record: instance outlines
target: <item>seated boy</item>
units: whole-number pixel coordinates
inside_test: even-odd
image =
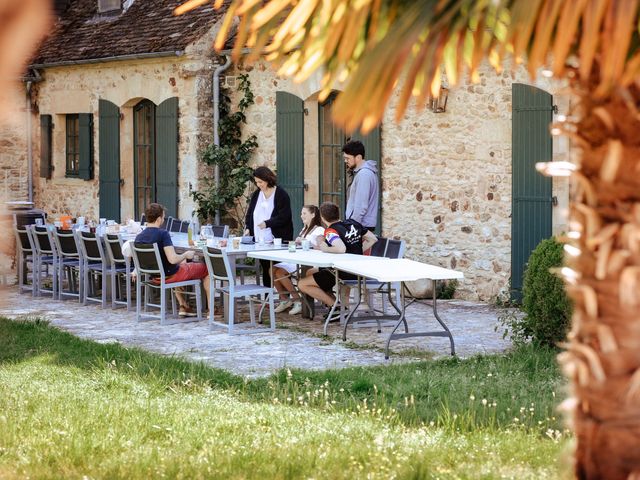
[[[325,202],[319,208],[322,222],[326,227],[324,236],[317,237],[317,248],[324,252],[340,254],[347,253],[362,255],[364,251],[369,249],[378,240],[375,235],[355,220],[348,220],[340,221],[338,206],[330,202]],[[298,288],[304,293],[322,302],[329,307],[334,304],[335,298],[332,292],[335,282],[335,275],[331,269],[319,268],[313,268],[308,271],[306,276],[298,282]],[[356,279],[353,275],[340,271],[338,276],[342,279]]]
[[[158,244],[160,255],[165,273],[165,280],[167,284],[189,280],[201,279],[206,293],[205,305],[208,305],[207,300],[209,296],[209,279],[207,267],[205,263],[185,262],[194,258],[194,252],[189,250],[182,254],[176,254],[169,231],[160,228],[164,221],[165,215],[165,210],[163,206],[157,203],[151,203],[145,211],[147,226],[135,239],[135,244]],[[189,306],[183,294],[176,288],[175,294],[180,305],[179,316],[196,316],[196,312]]]

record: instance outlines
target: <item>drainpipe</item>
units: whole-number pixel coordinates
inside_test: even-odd
[[[220,96],[219,80],[220,74],[229,68],[231,64],[231,58],[225,55],[226,62],[222,65],[218,65],[214,71],[212,80],[213,96],[213,125],[214,145],[218,146],[220,145],[219,132],[219,94]],[[219,164],[214,166],[214,183],[217,190],[219,188],[220,180]],[[220,211],[216,209],[215,216],[215,225],[220,225]]]
[[[28,186],[28,201],[33,203],[33,160],[32,137],[33,132],[32,129],[32,102],[31,93],[33,84],[41,81],[42,78],[37,70],[33,68],[33,76],[24,77],[26,92],[26,100],[27,144]]]

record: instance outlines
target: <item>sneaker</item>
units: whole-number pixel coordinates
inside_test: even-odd
[[[302,311],[302,306],[300,301],[296,301],[295,303],[294,301],[293,308],[289,311],[289,315],[297,315],[301,313]]]
[[[335,311],[333,315],[329,321],[329,323],[338,322],[340,319],[339,311]],[[325,324],[331,313],[330,309],[323,317],[322,320],[322,324]]]
[[[290,308],[293,304],[291,301],[287,300],[285,301],[281,301],[274,311],[276,313],[281,313]]]
[[[193,317],[197,316],[197,313],[189,306],[180,306],[179,311],[179,316],[182,317]]]

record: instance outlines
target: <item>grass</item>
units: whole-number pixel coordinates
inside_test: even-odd
[[[0,478],[151,478],[557,478],[567,472],[558,459],[569,440],[554,412],[562,383],[554,361],[554,351],[523,348],[512,354],[378,367],[319,372],[283,371],[267,379],[247,380],[211,367],[114,345],[104,345],[79,339],[36,320],[19,322],[0,319]]]

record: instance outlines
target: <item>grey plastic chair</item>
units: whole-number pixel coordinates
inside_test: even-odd
[[[37,294],[40,297],[43,293],[51,294],[53,299],[57,296],[58,284],[57,265],[58,257],[52,235],[48,227],[31,225],[29,226],[34,244],[36,257],[35,270],[35,279]],[[51,279],[51,288],[45,288],[43,280]]]
[[[405,249],[405,242],[401,240],[388,239],[384,237],[379,237],[377,242],[371,247],[371,255],[395,259],[403,258]],[[387,313],[387,284],[381,283],[372,279],[365,279],[368,294],[367,303],[373,311],[373,295],[378,293],[382,294],[382,313]],[[401,301],[400,292],[401,282],[393,282],[389,287],[395,291],[396,300],[396,304],[399,305]],[[357,280],[341,280],[341,284],[347,287],[357,287]],[[358,293],[356,288],[356,294]]]
[[[58,277],[58,297],[61,301],[64,297],[72,297],[77,298],[79,302],[83,302],[83,295],[84,291],[82,281],[83,269],[83,265],[79,248],[75,233],[69,230],[53,230],[53,237],[57,254],[56,270]],[[67,277],[67,289],[64,288],[64,282],[65,272]]]
[[[18,280],[19,292],[30,291],[34,297],[37,293],[36,258],[36,249],[32,238],[30,229],[27,225],[19,227],[14,223],[14,231],[16,238],[18,273]]]
[[[132,267],[130,257],[125,257],[122,251],[123,241],[119,235],[107,234],[105,237],[105,243],[107,254],[112,270],[115,274],[111,276],[112,300],[112,308],[115,309],[117,305],[126,305],[127,311],[131,311],[131,299],[132,295],[131,282],[131,277]],[[122,290],[121,280],[124,280],[125,291],[123,297]],[[117,298],[125,298],[125,300],[120,300]],[[119,297],[116,293],[120,292]]]
[[[178,282],[166,283],[166,277],[157,243],[147,244],[134,243],[132,247],[132,254],[138,277],[136,284],[136,321],[141,322],[144,317],[150,319],[159,318],[161,325],[198,321],[202,319],[201,285],[202,283],[200,279]],[[166,317],[166,292],[178,287],[193,287],[195,292],[181,291],[186,295],[196,295],[197,317],[168,321]],[[150,301],[149,289],[158,289],[160,294],[160,304],[155,304]],[[152,314],[147,311],[148,306],[160,308],[160,314]],[[176,315],[176,302],[172,294],[172,313]],[[144,287],[144,306],[142,305],[143,297],[142,287]]]
[[[269,305],[270,331],[275,330],[275,316],[273,300],[273,288],[254,284],[236,284],[236,279],[231,275],[232,269],[225,249],[208,248],[203,252],[209,273],[210,288],[209,309],[209,325],[214,326],[226,327],[229,334],[238,333],[254,333],[266,330],[265,328],[257,328],[254,302],[260,303],[261,307],[260,314],[264,309],[265,304]],[[235,322],[235,301],[240,298],[246,299],[249,303],[250,319],[249,327],[239,326]],[[227,323],[216,321],[214,317],[214,300],[216,292],[226,296],[228,300]],[[219,281],[220,286],[216,286]]]
[[[224,238],[228,238],[229,230],[229,229],[228,225],[213,225],[215,226],[211,226],[214,238],[215,237]]]

